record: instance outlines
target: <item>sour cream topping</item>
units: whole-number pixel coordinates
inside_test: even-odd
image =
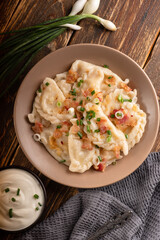
[[[36,220],[40,215],[43,209],[44,201],[44,193],[42,188],[39,182],[33,175],[26,171],[21,169],[7,169],[0,171],[0,229],[14,231],[23,229],[29,226],[36,221]]]

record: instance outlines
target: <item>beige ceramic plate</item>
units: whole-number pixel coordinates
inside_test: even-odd
[[[26,156],[33,165],[46,176],[55,181],[65,185],[82,188],[89,188],[98,187],[111,184],[124,178],[130,174],[140,166],[150,152],[157,136],[159,121],[159,114],[158,103],[155,91],[152,84],[147,76],[141,68],[131,59],[118,51],[108,47],[91,44],[77,44],[66,47],[56,51],[48,55],[35,65],[27,75],[21,85],[16,98],[14,110],[14,121],[16,133],[20,144]],[[122,159],[115,165],[109,166],[104,173],[96,171],[92,169],[82,174],[69,172],[68,167],[57,162],[46,150],[42,145],[34,141],[32,137],[31,125],[27,122],[27,114],[31,112],[32,108],[32,103],[34,99],[36,90],[45,77],[54,77],[55,74],[63,72],[69,69],[71,65],[77,58],[92,63],[99,65],[107,64],[113,72],[119,75],[122,79],[129,78],[130,80],[130,87],[138,89],[138,99],[142,109],[147,113],[147,123],[144,134],[140,142],[130,151],[128,155]]]

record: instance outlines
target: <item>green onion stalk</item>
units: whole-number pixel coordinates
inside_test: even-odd
[[[25,70],[33,58],[43,47],[47,45],[53,40],[68,29],[63,25],[68,24],[75,24],[79,21],[86,18],[90,18],[94,19],[98,21],[106,28],[105,23],[106,25],[108,20],[105,20],[95,15],[89,14],[80,14],[82,15],[67,16],[47,21],[40,24],[18,30],[1,33],[0,34],[1,35],[11,34],[12,36],[5,41],[0,44],[0,51],[4,50],[8,52],[0,59],[0,83],[2,84],[7,78],[7,77],[11,75],[12,71],[16,69],[24,62],[24,64],[16,76],[12,78],[10,82],[6,84],[7,87],[0,94],[1,98],[12,86],[19,78],[21,74],[23,74]]]

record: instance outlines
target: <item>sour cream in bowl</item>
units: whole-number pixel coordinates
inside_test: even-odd
[[[0,205],[0,229],[7,231],[11,231],[13,232],[27,229],[39,221],[42,215],[46,201],[46,192],[44,186],[39,177],[29,170],[25,168],[14,166],[3,168],[0,169],[0,200],[1,198]]]

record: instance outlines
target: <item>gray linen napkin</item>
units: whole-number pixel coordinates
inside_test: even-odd
[[[145,161],[136,171],[126,178],[112,185],[96,189],[86,190],[81,189],[77,195],[69,199],[61,208],[57,210],[53,216],[51,216],[22,235],[21,235],[19,239],[26,240],[52,240],[68,240],[66,239],[75,240],[87,240],[98,229],[105,223],[112,219],[117,214],[127,211],[132,211],[133,213],[130,219],[129,219],[120,227],[109,231],[95,239],[118,240],[160,240],[160,153],[151,153]]]

